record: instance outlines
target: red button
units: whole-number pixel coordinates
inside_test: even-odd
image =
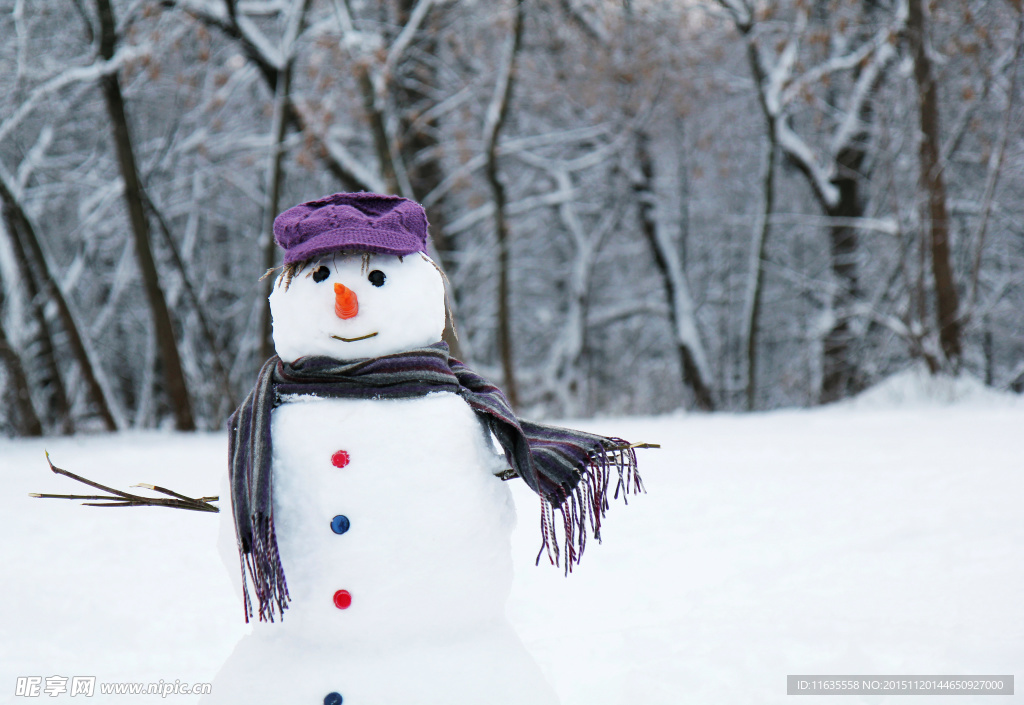
[[[350,461],[348,451],[340,450],[333,454],[331,459],[332,463],[335,467],[342,468],[348,465]]]
[[[339,609],[346,609],[351,605],[352,599],[351,594],[345,590],[339,590],[334,593],[333,599],[335,606]]]

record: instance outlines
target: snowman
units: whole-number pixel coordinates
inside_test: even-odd
[[[545,705],[559,701],[504,615],[513,575],[510,537],[516,515],[508,487],[499,475],[521,477],[541,498],[542,553],[570,568],[579,559],[588,531],[598,537],[608,494],[640,490],[633,451],[623,441],[518,420],[500,391],[453,358],[440,340],[445,321],[443,274],[426,254],[427,222],[422,206],[401,197],[357,193],[337,194],[291,208],[277,217],[273,230],[286,262],[270,297],[276,355],[262,367],[255,387],[230,420],[230,492],[246,619],[256,617],[252,634],[242,639],[217,676],[205,703],[255,703],[271,705]]]

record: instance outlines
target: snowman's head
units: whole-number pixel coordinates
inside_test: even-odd
[[[354,359],[378,356],[426,346],[439,341],[445,325],[444,286],[442,276],[433,261],[420,251],[404,255],[336,252],[286,267],[278,279],[269,300],[273,319],[273,340],[280,359],[290,362],[305,356],[324,356],[340,359]]]
[[[396,196],[360,192],[335,194],[289,208],[274,220],[274,237],[284,252],[285,269],[270,297],[275,347],[280,358],[289,362],[305,356],[326,356],[342,360],[373,357],[430,345],[440,340],[445,324],[444,284],[440,271],[425,254],[428,232],[426,213],[418,203]]]

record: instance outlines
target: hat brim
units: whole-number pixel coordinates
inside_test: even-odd
[[[285,265],[341,251],[396,255],[406,255],[424,251],[423,242],[415,236],[407,232],[399,230],[386,230],[382,229],[369,233],[341,228],[324,232],[286,250],[284,259]]]

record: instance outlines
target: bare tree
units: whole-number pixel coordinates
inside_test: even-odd
[[[764,265],[771,226],[771,217],[774,209],[776,156],[777,148],[774,130],[770,129],[768,133],[768,142],[765,148],[765,162],[762,179],[763,203],[761,213],[756,223],[750,248],[750,259],[747,272],[747,284],[744,301],[743,322],[743,342],[746,366],[746,407],[748,411],[754,410],[756,402],[759,318],[763,293],[764,273]]]
[[[286,20],[286,28],[279,52],[281,65],[274,86],[275,93],[271,131],[271,147],[267,168],[265,203],[260,241],[265,272],[273,269],[277,259],[277,248],[273,233],[273,223],[279,211],[284,175],[283,168],[285,153],[283,144],[288,126],[287,116],[294,110],[290,94],[297,49],[297,40],[302,31],[309,0],[300,0],[294,3]],[[259,360],[265,360],[273,355],[272,321],[269,303],[274,277],[266,277],[263,282],[260,306],[261,330]]]
[[[413,36],[408,49],[396,67],[393,82],[395,104],[403,108],[398,115],[399,151],[404,162],[410,191],[408,197],[421,202],[444,181],[446,170],[442,160],[441,121],[453,100],[448,99],[440,74],[441,58],[439,54],[443,26],[447,18],[446,4],[434,2],[429,8],[420,28]],[[456,267],[457,243],[446,234],[448,220],[443,195],[426,207],[432,243],[443,272],[452,272]],[[458,292],[446,280],[446,295],[449,301],[443,338],[456,358],[462,358],[464,354],[455,326],[455,315],[458,309]],[[408,26],[419,5],[418,0],[398,0],[398,24],[403,27]]]
[[[960,321],[958,311],[958,296],[950,258],[950,232],[946,188],[940,151],[939,111],[937,90],[927,49],[926,21],[920,0],[908,0],[907,34],[914,62],[914,76],[918,92],[918,111],[921,136],[919,147],[920,175],[921,188],[927,204],[921,227],[927,227],[932,273],[934,281],[938,333],[941,348],[950,367],[958,371],[962,351]]]
[[[110,119],[112,133],[124,186],[124,196],[129,215],[137,258],[151,312],[161,360],[164,386],[179,430],[196,430],[187,384],[182,367],[172,322],[152,252],[149,228],[139,176],[119,80],[116,72],[101,76],[100,83]],[[100,56],[109,61],[114,57],[118,36],[113,10],[109,0],[97,0],[98,19],[100,30]]]
[[[4,223],[17,268],[23,280],[29,304],[30,313],[35,323],[33,347],[38,351],[31,362],[37,367],[39,379],[38,386],[42,395],[46,418],[62,433],[69,434],[73,432],[74,426],[66,391],[58,366],[50,323],[45,316],[46,297],[41,294],[37,279],[37,268],[32,265],[22,242],[26,235],[18,235],[27,222],[20,204],[2,179],[0,183],[0,194],[3,198],[2,206]],[[21,399],[22,393],[19,389],[15,396]]]
[[[675,346],[678,354],[683,383],[692,390],[697,407],[707,411],[713,410],[715,405],[710,386],[710,370],[697,322],[695,309],[688,284],[677,248],[660,226],[655,212],[657,199],[654,187],[654,168],[647,134],[638,131],[636,138],[637,144],[637,163],[639,176],[634,186],[640,205],[642,231],[649,245],[660,274],[669,308]]]
[[[513,355],[512,326],[512,310],[510,286],[510,235],[506,215],[506,191],[499,175],[497,146],[500,133],[508,115],[515,79],[516,60],[522,43],[524,10],[524,0],[514,0],[514,19],[502,60],[491,101],[488,107],[484,129],[484,141],[487,158],[486,173],[494,204],[494,218],[498,252],[497,321],[497,341],[503,374],[505,392],[512,406],[516,407],[519,402]]]
[[[267,38],[244,12],[239,11],[237,0],[226,0],[216,5],[198,0],[160,0],[165,7],[179,9],[206,25],[219,31],[239,48],[243,54],[258,70],[271,95],[277,95],[277,84],[281,77],[281,57]],[[352,191],[363,190],[382,190],[373,175],[360,165],[356,159],[328,135],[320,135],[309,123],[308,116],[293,102],[289,101],[284,107],[284,118],[288,127],[311,138],[319,148],[315,152],[323,164],[345,189]]]
[[[0,200],[4,201],[5,222],[12,241],[19,243],[16,248],[19,252],[18,259],[31,269],[32,274],[25,277],[30,293],[35,291],[34,276],[38,273],[43,279],[47,296],[56,304],[60,321],[68,336],[68,341],[86,383],[89,394],[107,430],[117,430],[118,426],[105,391],[99,380],[100,376],[86,349],[77,322],[59,285],[40,243],[35,227],[8,184],[6,178],[0,177]]]
[[[11,345],[3,325],[2,317],[0,317],[0,361],[6,369],[5,381],[10,390],[3,402],[12,404],[17,411],[15,423],[19,435],[30,436],[43,436],[43,428],[32,400],[28,377],[20,356]],[[4,299],[3,284],[0,280],[0,312],[2,312]]]
[[[584,365],[591,325],[590,314],[596,269],[599,254],[625,216],[626,207],[623,199],[604,204],[599,218],[584,219],[574,183],[574,172],[590,169],[617,156],[626,140],[620,139],[610,144],[604,144],[578,158],[553,160],[527,152],[517,153],[519,160],[543,170],[550,177],[557,189],[551,196],[552,206],[571,243],[572,261],[569,269],[564,322],[560,325],[551,347],[549,357],[543,373],[544,389],[558,401],[561,414],[576,415],[585,411],[580,402],[585,382]]]
[[[867,129],[871,113],[870,100],[880,84],[884,70],[895,56],[894,39],[905,23],[904,13],[897,13],[891,23],[883,26],[851,50],[844,44],[824,61],[798,74],[800,44],[804,37],[810,11],[809,4],[797,3],[796,16],[774,58],[769,58],[757,42],[758,24],[755,5],[747,0],[719,0],[745,41],[749,65],[768,128],[787,158],[805,177],[823,212],[835,222],[828,227],[832,271],[836,284],[831,306],[833,322],[823,340],[823,370],[820,401],[834,401],[863,387],[864,380],[851,351],[852,334],[850,322],[862,293],[857,268],[857,220],[865,215],[863,198],[858,189],[866,155]],[[845,106],[829,106],[841,115],[824,150],[817,150],[790,125],[795,101],[816,84],[829,80],[837,74],[851,71],[856,75]]]
[[[1016,102],[1019,71],[1021,63],[1024,63],[1024,4],[1018,8],[1017,26],[1011,57],[1012,70],[1007,91],[1006,105],[1003,113],[997,147],[991,152],[982,199],[982,207],[980,221],[973,239],[975,250],[971,271],[969,299],[965,316],[970,316],[977,304],[979,280],[982,266],[982,260],[991,219],[995,193],[1004,167],[1007,147],[1012,130],[1011,123]],[[985,377],[990,378],[990,369]]]

